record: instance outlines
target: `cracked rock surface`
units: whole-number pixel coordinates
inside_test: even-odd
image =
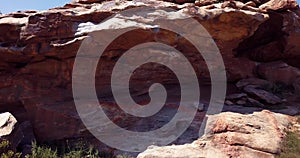
[[[210,158],[214,157],[217,158],[227,158],[231,157],[252,158],[256,157],[265,158],[273,158],[276,153],[277,155],[280,151],[283,138],[285,135],[285,130],[287,130],[292,123],[293,119],[289,116],[270,112],[265,110],[260,112],[255,112],[252,114],[245,115],[229,112],[225,112],[220,114],[209,116],[208,122],[204,136],[190,144],[166,146],[164,147],[151,146],[144,152],[139,154],[137,158],[179,158],[177,157],[201,158],[205,157]]]

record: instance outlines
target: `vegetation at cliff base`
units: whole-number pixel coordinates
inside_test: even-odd
[[[66,146],[58,146],[58,150],[47,146],[39,145],[35,142],[32,143],[32,147],[31,152],[33,153],[25,155],[25,158],[113,158],[117,157],[113,155],[114,154],[104,152],[100,152],[91,145],[87,145],[87,144],[81,141],[71,145],[67,144]],[[20,158],[22,154],[23,153],[17,153],[9,149],[10,145],[9,141],[4,141],[0,142],[0,158]],[[128,156],[117,156],[119,158],[125,158]]]
[[[294,133],[292,132],[288,132],[286,138],[283,148],[283,152],[277,157],[279,158],[300,158],[300,141],[299,134]]]
[[[282,153],[276,158],[300,158],[300,131],[292,131],[294,132],[289,131],[286,136],[285,141],[283,145]],[[298,123],[300,123],[300,116],[298,116],[297,119]]]
[[[0,143],[0,158],[19,158],[21,157],[21,153],[16,153],[13,151],[9,149],[10,145],[10,142],[6,140],[2,140]]]

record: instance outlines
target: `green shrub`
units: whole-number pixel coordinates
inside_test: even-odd
[[[36,142],[35,141],[32,145],[32,154],[28,155],[26,155],[26,158],[109,158],[110,156],[108,157],[102,154],[92,146],[90,145],[86,145],[88,144],[81,140],[80,141],[75,143],[69,144],[68,140],[66,145],[57,145],[58,149],[54,149],[50,147],[42,146],[38,146]]]
[[[13,151],[9,149],[10,145],[10,142],[6,140],[2,140],[0,143],[0,154],[1,152],[0,158],[19,158],[21,157],[21,153],[16,153]]]
[[[294,133],[292,132],[288,132],[286,137],[285,140],[283,148],[283,152],[277,157],[279,158],[300,158],[300,141],[299,134]]]
[[[82,140],[79,140],[79,142],[77,142],[72,145],[71,146],[67,140],[67,151],[64,152],[66,152],[63,156],[63,158],[99,158],[100,156],[99,151],[95,149],[92,145],[87,145],[87,143]],[[64,149],[66,149],[65,147]]]
[[[8,142],[10,141],[4,140],[2,141],[1,141],[0,145],[0,149],[4,149],[9,147],[10,143]]]
[[[58,158],[57,151],[47,147],[42,147],[38,146],[36,142],[33,142],[32,145],[32,154],[24,156],[27,158]]]
[[[66,144],[62,145],[57,145],[55,149],[47,146],[41,146],[34,142],[32,144],[31,154],[26,155],[25,158],[115,158],[115,156],[111,153],[104,152],[100,152],[93,147],[92,145],[88,145],[88,143],[82,140],[80,140],[76,142],[69,143],[69,141],[66,141]],[[16,153],[9,149],[10,144],[9,141],[1,141],[0,144],[0,154],[1,152],[0,158],[19,158],[21,157],[21,153]],[[120,156],[119,154],[118,158],[126,158],[129,156]]]

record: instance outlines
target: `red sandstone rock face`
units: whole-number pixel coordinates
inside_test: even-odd
[[[257,62],[262,62],[282,60],[295,67],[290,71],[293,75],[294,69],[299,68],[300,50],[298,42],[300,37],[299,30],[300,13],[295,1],[284,1],[278,4],[273,1],[254,2],[257,7],[254,7],[245,1],[224,2],[224,3],[198,1],[195,7],[192,0],[168,2],[149,0],[121,1],[119,5],[112,1],[92,0],[79,0],[61,7],[39,12],[29,11],[0,15],[0,106],[6,107],[19,106],[24,106],[33,124],[36,135],[41,140],[51,140],[82,136],[87,134],[86,130],[80,121],[73,106],[71,88],[72,70],[75,56],[81,43],[86,37],[90,30],[88,24],[99,23],[108,17],[120,11],[141,6],[153,6],[159,8],[172,8],[181,14],[188,14],[196,19],[205,27],[217,44],[224,59],[227,72],[228,81],[233,82],[242,79],[264,75],[266,79],[275,80],[288,80],[288,84],[299,85],[298,80],[295,84],[287,77],[281,76],[281,72],[285,73],[285,69],[273,70],[271,74],[277,74],[277,76],[270,76],[269,69],[263,69],[261,64],[257,75]],[[142,42],[153,42],[158,41],[172,46],[188,56],[200,80],[209,81],[209,73],[202,58],[191,44],[186,40],[169,31],[161,30],[158,33],[142,28],[121,37],[108,48],[103,57],[104,59],[99,65],[96,76],[98,81],[96,86],[105,96],[110,94],[109,88],[110,73],[115,61],[120,55],[133,46]],[[141,70],[138,75],[133,77],[132,81],[133,87],[136,91],[145,91],[144,83],[153,82],[162,82],[168,84],[172,84],[177,81],[169,78],[173,75],[163,67],[159,67],[162,73],[156,74],[157,70],[148,65],[145,70]],[[141,19],[140,24],[145,25],[145,19]],[[179,5],[176,3],[185,3],[192,2],[188,4]],[[122,23],[115,26],[121,27]]]

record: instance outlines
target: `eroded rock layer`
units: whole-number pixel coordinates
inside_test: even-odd
[[[275,96],[267,86],[279,82],[293,89],[293,93],[300,93],[300,44],[300,12],[297,2],[293,0],[278,0],[228,1],[220,2],[216,0],[168,0],[164,1],[152,0],[112,1],[94,0],[78,0],[61,7],[54,8],[46,11],[22,11],[8,14],[0,15],[0,112],[9,111],[15,114],[18,120],[31,120],[37,140],[48,141],[91,136],[82,123],[76,111],[72,94],[72,73],[74,61],[81,44],[91,31],[100,30],[96,26],[112,15],[119,15],[118,21],[110,25],[105,31],[109,32],[129,28],[128,21],[136,23],[137,29],[118,37],[105,51],[102,56],[96,72],[96,88],[100,99],[112,97],[110,84],[111,73],[115,63],[123,53],[138,44],[148,42],[160,42],[171,46],[184,54],[190,61],[198,77],[200,85],[207,85],[210,81],[210,75],[205,61],[193,45],[186,39],[174,32],[147,25],[149,20],[185,20],[191,17],[198,21],[208,32],[216,43],[224,60],[228,83],[235,83],[239,81],[236,87],[247,94],[231,96],[227,100],[227,104],[237,104],[241,105],[249,103],[260,107],[281,104],[287,101],[283,96]],[[157,82],[167,85],[175,85],[179,82],[171,71],[163,66],[146,64],[133,75],[130,82],[133,95],[139,96],[147,93],[150,85]],[[118,107],[112,102],[107,102],[104,107],[111,110],[111,118],[123,126],[132,126],[131,117],[123,113],[118,113]],[[125,14],[118,14],[122,11],[140,7],[152,7],[159,11],[164,10],[165,14],[146,14],[135,19]],[[265,149],[258,147],[233,147],[231,143],[228,150],[238,150],[266,156],[277,152],[277,148]],[[298,101],[294,99],[292,104],[299,105]],[[182,27],[193,27],[188,24]],[[148,102],[143,100],[139,102]]]

